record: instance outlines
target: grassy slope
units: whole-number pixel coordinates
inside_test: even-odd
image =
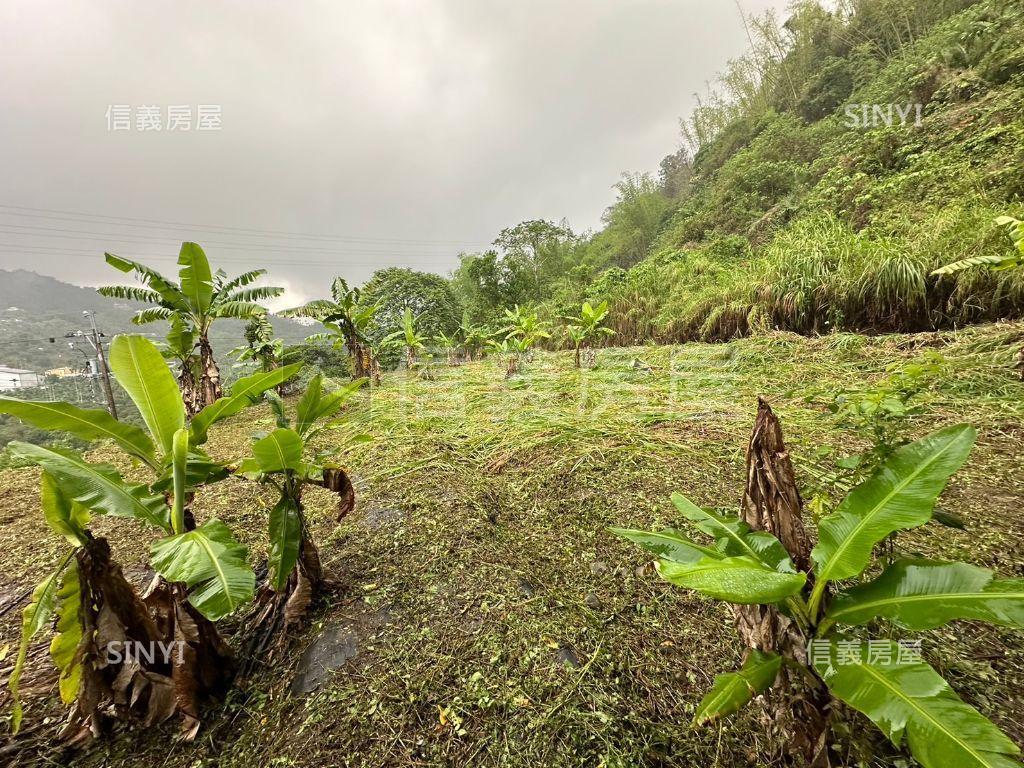
[[[953,375],[934,383],[913,432],[968,419],[981,429],[980,447],[944,495],[944,504],[970,521],[965,533],[931,526],[900,539],[911,550],[986,564],[1008,575],[1024,576],[1024,493],[1019,488],[1022,390],[1007,367],[1024,325],[1000,325],[935,335],[875,337],[840,335],[812,339],[780,334],[713,346],[653,347],[603,350],[596,370],[576,372],[567,353],[543,354],[519,377],[506,383],[498,360],[439,370],[436,382],[389,376],[372,397],[370,428],[378,438],[351,460],[360,493],[358,510],[339,526],[330,519],[331,498],[313,493],[308,500],[328,572],[338,583],[291,654],[249,681],[192,746],[123,736],[86,754],[78,762],[89,766],[418,765],[737,765],[769,763],[753,712],[737,716],[722,727],[693,730],[687,723],[714,674],[737,663],[741,653],[727,609],[657,581],[640,552],[606,533],[607,525],[664,526],[676,519],[667,495],[678,488],[702,504],[735,505],[741,489],[743,450],[759,393],[768,397],[780,415],[803,482],[821,445],[849,452],[858,440],[835,429],[821,405],[835,390],[876,380],[888,365],[938,347],[953,363]],[[1020,744],[1024,739],[1024,633],[963,623],[925,635],[925,651],[968,699],[999,721]],[[36,517],[34,470],[0,472],[0,601],[42,575],[57,547]],[[361,653],[315,694],[297,699],[286,691],[302,649],[320,629],[342,621],[360,634]],[[203,497],[196,511],[229,519],[261,556],[266,499],[241,481],[230,481],[218,498]],[[57,714],[50,675],[33,674],[36,686],[19,766],[43,755]],[[129,573],[138,579],[145,545],[129,526],[100,521]],[[271,420],[257,411],[224,427],[211,445],[226,456]],[[16,610],[0,618],[0,649],[16,638]],[[882,746],[872,765],[895,765]]]
[[[867,330],[919,330],[1018,315],[1024,304],[1024,276],[1017,270],[996,275],[975,269],[941,281],[928,276],[934,268],[972,255],[1008,253],[1010,242],[992,223],[999,214],[1020,214],[1024,183],[1024,48],[1018,40],[1024,9],[998,0],[985,0],[943,22],[883,63],[856,47],[846,56],[857,84],[832,116],[811,123],[790,112],[771,112],[738,120],[698,154],[694,187],[654,240],[648,258],[628,272],[601,276],[588,291],[595,298],[611,298],[611,317],[621,339],[723,340],[768,326],[811,333],[836,328]],[[924,103],[922,124],[848,128],[842,105]]]

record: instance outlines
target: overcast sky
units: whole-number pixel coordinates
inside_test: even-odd
[[[178,245],[185,239],[201,242],[212,260],[232,273],[263,266],[289,291],[285,304],[321,295],[333,274],[361,283],[377,268],[398,265],[447,274],[456,264],[459,251],[484,249],[501,228],[529,218],[567,219],[577,232],[597,227],[621,171],[655,171],[661,158],[679,147],[678,121],[727,60],[745,51],[746,40],[739,11],[729,0],[466,0],[287,2],[0,1],[0,268],[24,268],[86,285],[118,280],[101,258],[105,249],[172,271]],[[198,130],[200,104],[220,108],[220,130]],[[785,0],[739,0],[747,14],[785,7]],[[155,107],[162,130],[138,130],[144,106]],[[117,105],[131,106],[129,130],[123,130]],[[168,107],[188,107],[178,112],[177,130],[169,130]]]

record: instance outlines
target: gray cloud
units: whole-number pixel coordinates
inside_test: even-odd
[[[402,265],[445,273],[455,266],[458,251],[484,247],[500,229],[526,218],[568,219],[577,231],[597,226],[622,170],[650,170],[678,145],[678,121],[716,72],[747,45],[738,12],[732,3],[695,0],[610,0],[529,2],[462,0],[273,3],[197,2],[33,2],[0,5],[0,157],[0,267],[32,269],[86,285],[107,281],[115,274],[101,262],[104,249],[172,266],[178,240],[195,239],[231,271],[266,265],[296,300],[317,293],[334,273],[360,282],[381,266]],[[223,111],[223,130],[210,132],[110,132],[105,114],[109,105],[220,104]],[[742,0],[748,14],[785,6],[784,0]],[[253,230],[336,236],[340,240],[252,234]],[[156,222],[218,225],[218,230]],[[106,215],[71,218],[65,211]]]

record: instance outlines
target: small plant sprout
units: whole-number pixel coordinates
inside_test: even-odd
[[[602,325],[608,314],[608,301],[602,301],[597,307],[593,307],[589,302],[584,302],[579,317],[567,317],[566,333],[574,348],[574,363],[577,368],[581,367],[581,350],[599,336],[609,336],[614,335],[614,331]]]

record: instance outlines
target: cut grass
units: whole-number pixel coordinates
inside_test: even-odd
[[[899,537],[904,549],[991,566],[1007,576],[1024,576],[1020,441],[1024,386],[1014,379],[1011,364],[1024,324],[979,327],[957,333],[864,337],[846,333],[811,339],[778,333],[727,344],[601,350],[595,370],[575,370],[571,353],[538,354],[521,375],[505,381],[503,361],[493,359],[456,368],[438,367],[433,381],[396,373],[366,396],[355,415],[376,438],[349,456],[359,495],[357,511],[336,525],[330,495],[316,490],[306,500],[327,573],[336,583],[286,657],[243,682],[192,745],[171,743],[172,725],[155,735],[122,734],[78,756],[78,764],[94,766],[408,765],[603,766],[771,764],[773,758],[753,708],[715,727],[690,728],[694,707],[717,673],[738,664],[741,653],[728,609],[660,582],[637,551],[607,533],[607,526],[660,527],[677,521],[668,494],[678,489],[702,504],[736,506],[742,486],[743,453],[759,395],[767,396],[782,420],[801,481],[810,483],[838,456],[864,446],[859,436],[838,431],[824,406],[837,391],[878,382],[890,366],[936,348],[950,360],[950,374],[925,392],[926,413],[910,424],[914,434],[966,419],[982,434],[973,458],[948,488],[941,504],[968,520],[966,532],[931,526]],[[1024,632],[962,622],[925,635],[925,652],[965,697],[1023,742]],[[58,548],[39,521],[35,470],[0,472],[0,596],[20,594],[51,565]],[[222,517],[246,538],[255,561],[263,557],[269,497],[253,485],[234,479],[196,501],[199,518]],[[296,698],[288,689],[303,650],[324,627],[339,624],[357,633],[360,652],[314,693]],[[28,700],[25,735],[5,749],[22,751],[18,764],[63,764],[51,744],[58,712],[53,675],[45,671]],[[214,433],[210,449],[223,457],[236,455],[252,433],[273,426],[269,412],[255,409]],[[96,529],[110,535],[117,557],[139,581],[147,543],[129,523],[99,520]],[[19,609],[0,618],[0,647],[16,641]],[[866,765],[895,766],[887,748],[872,737]],[[872,730],[855,720],[859,743]]]

